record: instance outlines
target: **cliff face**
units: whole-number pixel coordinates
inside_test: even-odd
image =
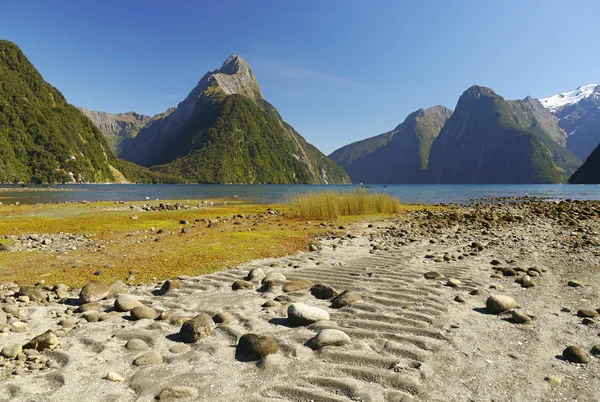
[[[179,174],[192,181],[207,183],[346,183],[350,180],[343,170],[306,141],[289,125],[285,123],[275,108],[263,99],[259,84],[246,61],[232,54],[219,69],[207,73],[185,99],[174,110],[154,118],[134,137],[122,142],[120,156],[158,171]]]
[[[428,166],[431,145],[447,120],[451,116],[452,111],[442,106],[436,106],[425,110],[421,109],[409,115],[404,122],[391,131],[356,143],[350,144],[335,151],[329,157],[343,167],[354,183],[418,183],[422,181],[424,172]]]
[[[141,129],[153,119],[149,116],[141,115],[133,112],[114,114],[86,109],[86,108],[79,107],[77,108],[93,121],[103,134],[108,144],[114,152],[118,155],[121,149],[121,143],[125,140],[135,137],[139,131]]]
[[[445,125],[432,145],[428,173],[428,181],[435,183],[548,183],[564,182],[580,163],[572,153],[561,146],[565,137],[534,100],[528,99],[521,101],[507,101],[489,88],[474,86],[463,93],[459,100],[455,111]]]

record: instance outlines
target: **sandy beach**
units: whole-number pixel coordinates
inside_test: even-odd
[[[598,323],[600,202],[533,202],[458,206],[406,212],[393,218],[346,226],[339,235],[322,236],[311,250],[287,257],[256,260],[224,271],[196,277],[182,276],[173,281],[134,286],[121,283],[84,295],[92,302],[82,303],[79,289],[54,288],[54,283],[31,288],[3,282],[0,292],[6,322],[0,336],[0,401],[151,401],[155,400],[250,401],[592,401],[600,399],[600,366],[593,352],[600,352]],[[515,300],[498,314],[487,300],[499,294]],[[562,352],[571,345],[580,346],[582,363],[576,363]],[[265,337],[248,347],[239,340],[248,333]],[[347,290],[346,296],[332,300],[332,296]],[[51,330],[33,345],[30,340]],[[208,324],[201,312],[213,318]],[[193,325],[185,322],[200,316]],[[196,340],[189,342],[190,329]]]

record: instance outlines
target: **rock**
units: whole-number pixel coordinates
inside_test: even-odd
[[[182,353],[189,351],[191,349],[188,345],[180,343],[176,343],[178,344],[172,346],[169,350],[172,353],[177,353],[175,354]]]
[[[346,290],[332,300],[332,308],[340,308],[351,304],[358,301],[362,300],[361,295],[356,292],[350,290]]]
[[[129,350],[136,351],[142,351],[147,350],[149,349],[149,345],[141,339],[137,339],[135,338],[130,340],[125,344],[125,348]]]
[[[581,282],[574,280],[570,280],[572,281],[568,281],[567,285],[571,287],[579,287],[583,286]]]
[[[454,299],[454,301],[461,303],[465,303],[466,301],[466,299],[461,295],[457,295]]]
[[[214,323],[211,317],[205,313],[200,313],[195,317],[185,322],[182,326],[180,330],[180,337],[182,341],[188,343],[197,341],[201,339],[210,335],[213,324]]]
[[[264,284],[268,282],[269,281],[286,282],[287,280],[285,276],[279,272],[274,271],[270,271],[272,272],[267,273],[265,277],[262,280],[262,284]]]
[[[554,386],[560,385],[561,383],[561,379],[558,377],[550,375],[551,376],[547,376],[543,379],[546,381],[551,385]]]
[[[502,264],[501,261],[500,261],[496,259],[493,260],[489,263],[494,266],[497,266]]]
[[[222,312],[215,314],[212,318],[213,322],[218,324],[234,322],[236,320],[235,319],[230,313],[226,312]]]
[[[58,337],[50,329],[44,333],[34,338],[23,346],[23,349],[34,349],[38,351],[49,349],[53,349],[57,347],[60,343]]]
[[[566,360],[573,363],[589,363],[590,359],[586,352],[580,347],[576,345],[573,345],[566,348],[562,353],[562,357]]]
[[[335,297],[338,293],[334,288],[324,283],[319,283],[314,285],[310,288],[311,294],[318,299],[322,299],[326,300]]]
[[[127,285],[122,281],[118,280],[114,282],[108,287],[108,296],[111,296],[123,294],[127,294],[129,290]]]
[[[503,276],[509,277],[516,276],[517,274],[517,273],[513,268],[507,267],[505,268],[501,268],[500,271],[502,272]]]
[[[98,311],[102,309],[102,305],[100,303],[96,302],[91,302],[93,303],[88,303],[80,305],[75,312],[82,313],[90,311]]]
[[[282,304],[274,300],[270,300],[262,304],[262,307],[266,308],[270,308],[282,306],[280,305]]]
[[[174,289],[181,289],[182,287],[181,281],[178,279],[169,279],[163,283],[159,292],[160,294],[164,295],[173,290]]]
[[[600,355],[600,344],[596,344],[598,345],[594,345],[591,350],[591,354],[596,356],[599,355]]]
[[[242,336],[239,340],[237,346],[237,352],[245,358],[249,360],[259,360],[268,355],[276,353],[279,351],[279,344],[271,337],[249,333]]]
[[[278,302],[282,304],[287,303],[293,303],[295,300],[291,297],[285,294],[283,294],[274,298],[274,301]]]
[[[473,296],[482,295],[484,293],[483,290],[479,289],[474,289],[470,291],[469,294]]]
[[[110,372],[103,378],[105,379],[114,382],[124,382],[125,380],[125,378],[118,374],[114,372]]]
[[[519,311],[513,309],[512,314],[512,318],[515,323],[517,323],[522,324],[531,322],[531,317]]]
[[[162,356],[159,352],[155,351],[150,351],[136,358],[133,362],[133,364],[137,366],[141,366],[157,364],[162,364],[164,361]]]
[[[90,282],[82,288],[79,297],[80,301],[83,303],[97,302],[105,298],[109,295],[109,287],[104,282],[95,280]]]
[[[46,294],[41,288],[30,286],[20,287],[16,295],[17,297],[24,296],[28,297],[30,300],[39,302],[47,300]]]
[[[446,284],[446,286],[453,287],[460,287],[462,284],[463,283],[459,280],[454,278],[449,278]]]
[[[265,275],[264,271],[260,268],[253,268],[248,274],[245,279],[248,281],[257,280],[259,280],[265,277]]]
[[[127,312],[133,310],[134,308],[143,306],[144,305],[134,297],[130,295],[119,295],[115,301],[114,306],[115,310],[121,312]]]
[[[0,252],[5,251],[10,251],[10,247],[9,246],[2,243],[0,243]]]
[[[0,329],[7,325],[8,321],[6,314],[3,310],[0,310]]]
[[[0,355],[8,359],[15,359],[22,351],[22,346],[19,344],[11,344],[13,345],[6,346],[0,351]]]
[[[191,400],[196,400],[199,393],[197,389],[192,387],[186,386],[171,386],[171,387],[164,389],[157,397],[158,400],[163,401],[168,401],[180,399]]]
[[[347,334],[342,331],[335,329],[323,329],[314,337],[309,340],[307,344],[310,348],[316,350],[322,348],[326,346],[342,346],[350,343],[351,339]]]
[[[313,283],[309,281],[305,280],[293,280],[284,284],[282,290],[287,293],[292,292],[308,289],[312,287]]]
[[[328,312],[322,309],[301,303],[294,303],[289,306],[287,310],[288,317],[288,321],[295,325],[308,325],[318,321],[326,320],[330,319]]]
[[[509,310],[513,309],[517,307],[516,301],[512,298],[508,296],[502,295],[493,295],[488,298],[486,302],[486,307],[489,312],[494,314],[498,314],[503,312]]]
[[[585,308],[577,311],[577,316],[581,317],[594,318],[598,317],[600,314],[595,310],[587,308]]]
[[[234,290],[247,289],[251,289],[251,290],[255,289],[255,285],[251,282],[243,280],[236,280],[232,285],[232,289]]]
[[[424,278],[428,280],[432,280],[438,278],[442,276],[442,274],[436,271],[429,271],[424,274]]]
[[[158,315],[152,308],[143,305],[133,308],[130,312],[131,317],[135,320],[146,319],[152,319],[152,320],[156,319]]]
[[[311,252],[315,252],[319,250],[318,246],[314,244],[310,244],[309,247],[309,251]]]

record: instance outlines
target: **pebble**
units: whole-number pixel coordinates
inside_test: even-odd
[[[334,288],[324,283],[318,283],[310,288],[311,293],[315,298],[320,299],[327,300],[335,297],[338,293]]]
[[[164,295],[171,291],[175,289],[181,289],[182,287],[181,281],[178,279],[169,279],[163,283],[159,292],[162,295]]]
[[[282,306],[280,305],[282,304],[277,301],[273,300],[270,300],[262,304],[262,307],[266,308],[270,308]]]
[[[462,284],[463,283],[459,280],[454,278],[449,278],[446,284],[446,286],[453,287],[460,287]]]
[[[253,268],[248,274],[245,279],[248,281],[257,280],[259,280],[265,277],[265,275],[264,271],[260,268]]]
[[[115,310],[122,312],[127,312],[133,310],[134,308],[143,306],[144,305],[134,297],[130,295],[119,295],[115,301],[114,306]]]
[[[551,385],[554,386],[560,385],[561,383],[561,379],[558,377],[550,375],[551,376],[547,376],[543,379],[546,381]]]
[[[356,292],[350,290],[346,290],[332,300],[332,308],[340,308],[351,304],[358,301],[363,300],[360,294]]]
[[[114,382],[124,382],[125,380],[125,378],[118,374],[114,372],[110,372],[103,378],[105,379]]]
[[[6,346],[0,351],[0,355],[8,359],[15,359],[22,351],[22,346],[19,344],[11,344],[13,345]]]
[[[578,345],[573,345],[566,348],[562,353],[562,357],[566,360],[573,363],[589,363],[590,359],[586,352]]]
[[[168,350],[171,351],[169,352],[178,354],[179,353],[183,353],[188,351],[191,349],[190,346],[187,345],[182,343],[177,343]]]
[[[465,303],[466,302],[465,298],[461,295],[457,295],[454,299],[454,301],[461,303]]]
[[[587,308],[585,308],[577,311],[577,315],[580,317],[595,318],[599,316],[600,314],[595,310]]]
[[[235,319],[230,313],[226,312],[222,312],[215,314],[212,318],[213,321],[218,324],[234,322],[236,320]]]
[[[53,349],[57,347],[60,343],[58,337],[50,329],[44,333],[34,338],[23,346],[23,349],[34,349],[39,351],[47,349]]]
[[[125,348],[129,350],[136,351],[141,351],[148,350],[149,348],[148,344],[141,339],[131,339],[125,344]]]
[[[599,355],[600,355],[600,344],[596,344],[598,345],[594,345],[591,350],[591,354],[596,356]]]
[[[156,399],[160,401],[168,401],[180,399],[191,400],[197,400],[199,393],[197,389],[192,387],[186,386],[182,386],[178,385],[176,386],[172,386],[163,390],[159,394]]]
[[[282,290],[287,293],[292,292],[309,289],[313,286],[313,283],[309,281],[300,279],[301,280],[293,280],[288,282],[284,284]]]
[[[256,288],[254,284],[254,283],[248,281],[242,280],[236,280],[232,285],[232,290],[248,289],[252,290]]]
[[[583,286],[581,282],[574,280],[570,280],[572,281],[568,281],[567,285],[571,287],[579,287]]]
[[[424,278],[428,280],[432,280],[438,278],[442,276],[439,272],[435,271],[429,271],[431,272],[427,272],[424,274]]]
[[[262,280],[262,284],[264,284],[268,282],[269,281],[274,281],[283,282],[287,281],[286,277],[282,274],[280,272],[274,271],[270,271],[272,272],[267,273],[265,277]]]
[[[83,287],[80,293],[79,298],[82,303],[87,303],[100,301],[109,295],[109,288],[107,284],[101,281],[92,281]]]
[[[162,356],[159,352],[155,351],[150,351],[136,358],[133,362],[133,364],[137,366],[141,366],[157,364],[162,364],[164,361]]]
[[[513,309],[517,307],[516,301],[512,298],[508,296],[502,295],[494,295],[489,297],[486,301],[486,307],[489,312],[496,314],[501,313],[507,310]]]
[[[326,311],[317,307],[309,306],[305,304],[301,303],[295,303],[288,306],[287,312],[288,316],[288,321],[295,325],[308,325],[319,321],[326,320],[330,319],[329,313]]]
[[[211,317],[205,313],[200,313],[195,317],[185,322],[182,326],[179,333],[182,341],[188,343],[197,341],[201,339],[210,335],[212,328],[214,323]]]
[[[158,314],[151,308],[143,305],[133,308],[130,312],[131,317],[135,320],[146,319],[151,319],[153,320],[157,318]]]
[[[522,324],[531,322],[531,317],[519,311],[513,309],[512,314],[512,318],[515,323],[517,323]]]
[[[270,354],[278,353],[279,349],[279,344],[271,337],[249,333],[242,336],[238,341],[237,348],[238,353],[248,360],[259,360]]]
[[[326,346],[342,346],[347,344],[351,342],[350,338],[347,334],[340,330],[334,329],[323,329],[314,337],[309,340],[307,344],[310,348],[315,350],[320,349]]]

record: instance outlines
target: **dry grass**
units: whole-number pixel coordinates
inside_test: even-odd
[[[331,191],[317,192],[310,192],[293,196],[289,201],[291,208],[291,214],[296,217],[304,219],[315,219],[336,220],[344,216],[357,216],[381,214],[391,214],[399,212],[401,209],[400,201],[396,198],[384,193],[368,193],[365,189],[361,189],[351,192],[335,192]]]

